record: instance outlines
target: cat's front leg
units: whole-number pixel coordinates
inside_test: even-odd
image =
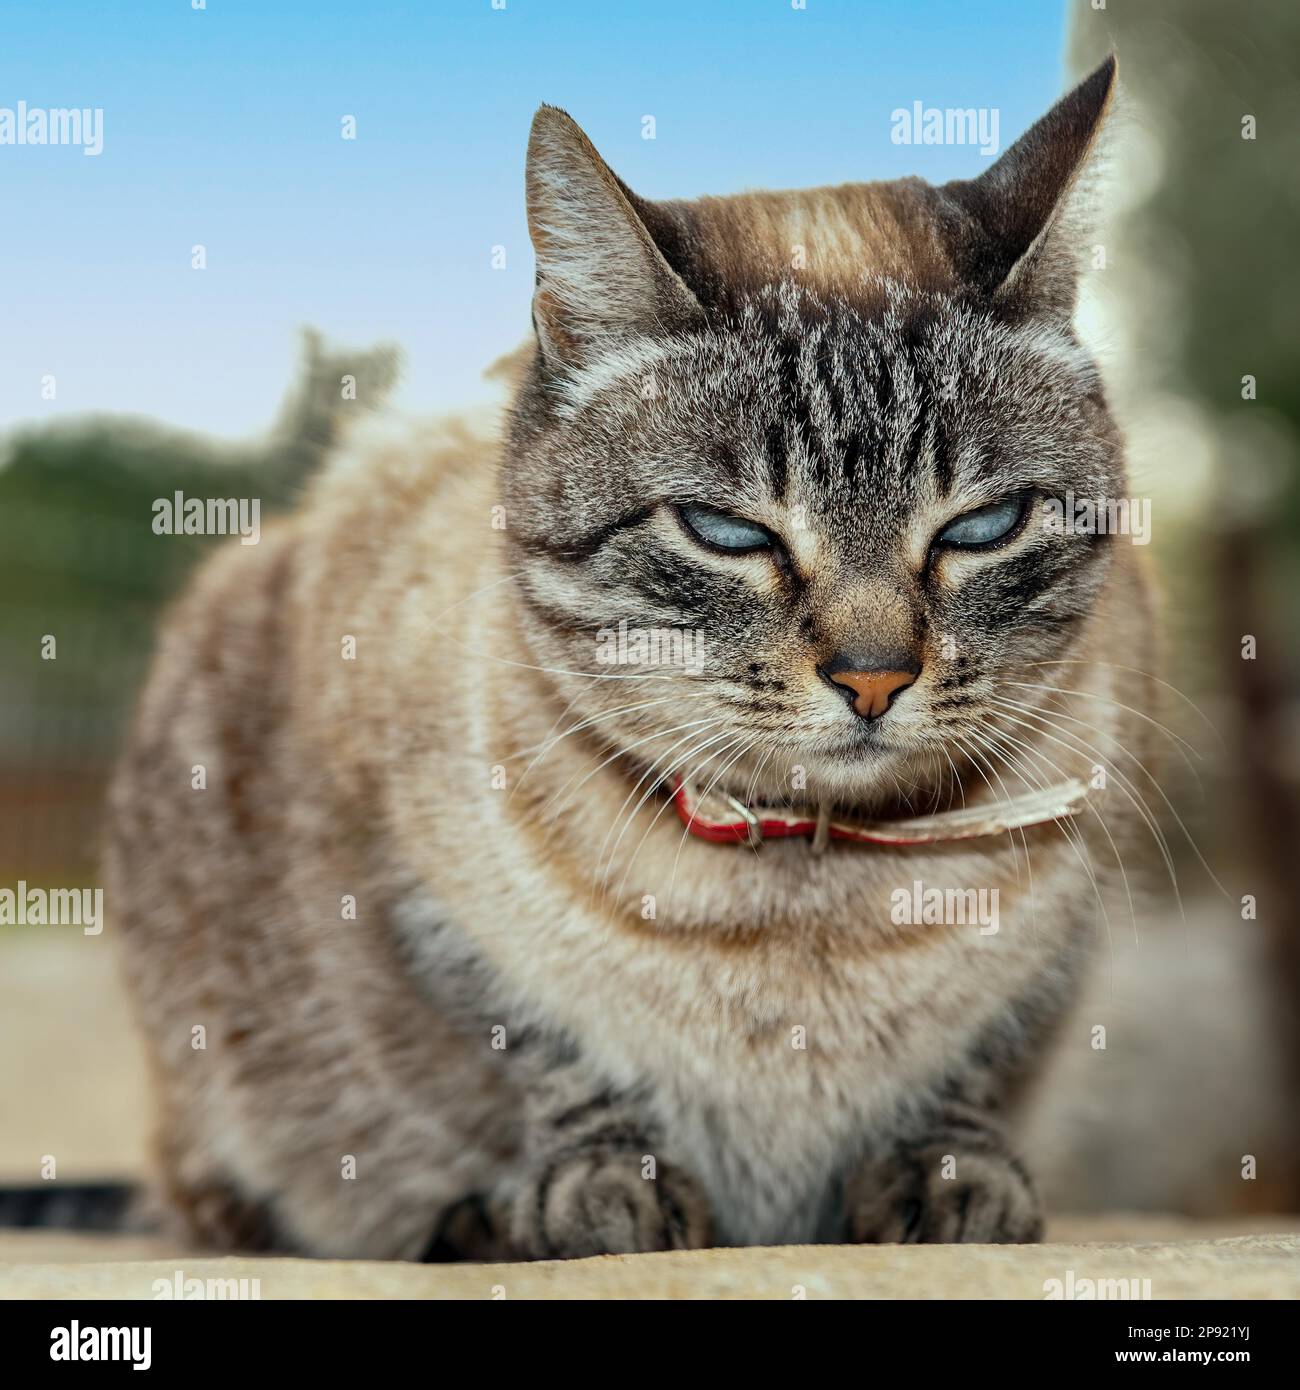
[[[1041,1240],[1043,1225],[1040,1202],[1026,1169],[1010,1148],[994,1117],[973,1106],[949,1101],[921,1134],[892,1146],[887,1152],[862,1163],[851,1175],[846,1185],[846,1240],[856,1243],[1026,1243]]]
[[[512,1198],[511,1235],[517,1258],[552,1259],[703,1247],[710,1243],[711,1221],[705,1200],[693,1178],[659,1158],[636,1096],[600,1085],[579,1063],[569,1062],[552,1069],[528,1103],[526,1165]]]

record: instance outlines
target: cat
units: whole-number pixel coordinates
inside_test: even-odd
[[[1142,824],[1107,750],[1145,747],[1148,727],[1117,666],[1151,659],[1155,619],[1138,551],[1115,536],[1043,525],[1045,500],[1127,497],[1124,453],[1096,365],[1071,328],[1102,134],[1117,82],[1110,58],[977,178],[934,187],[918,179],[652,203],[630,192],[564,111],[541,107],[527,149],[526,212],[537,259],[533,338],[501,427],[371,428],[337,450],[293,516],[215,557],[169,617],[111,796],[107,883],[157,1089],[159,1192],[190,1238],[207,1246],[371,1258],[561,1258],[616,1252],[807,1241],[1034,1241],[1043,1208],[1016,1147],[1018,1115],[1098,937],[1096,904]],[[996,920],[905,920],[932,889],[997,904]],[[698,663],[673,662],[682,633],[701,643]]]

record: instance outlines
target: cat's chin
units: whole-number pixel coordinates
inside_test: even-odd
[[[869,738],[848,737],[830,744],[819,744],[803,749],[785,746],[781,759],[761,759],[757,779],[750,765],[737,766],[725,780],[727,791],[756,803],[817,805],[824,800],[864,814],[889,813],[910,801],[933,802],[937,769],[945,760],[926,750],[915,749],[873,733]]]

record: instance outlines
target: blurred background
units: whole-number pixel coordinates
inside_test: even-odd
[[[901,106],[997,108],[1002,149],[1112,48],[1119,53],[1124,102],[1107,190],[1112,213],[1079,317],[1129,441],[1134,495],[1152,498],[1152,557],[1165,599],[1167,723],[1196,747],[1196,779],[1171,770],[1164,787],[1189,833],[1168,831],[1188,915],[1217,940],[1249,935],[1252,981],[1208,971],[1205,990],[1253,989],[1246,1007],[1277,1068],[1267,1206],[1300,1208],[1294,1097],[1300,1095],[1300,915],[1294,879],[1300,844],[1300,483],[1296,447],[1300,418],[1300,7],[1288,0],[1226,6],[1219,0],[795,1],[592,3],[533,0],[348,4],[30,3],[8,0],[0,62],[0,106],[103,108],[104,151],[0,145],[0,639],[0,885],[95,886],[101,795],[162,608],[217,539],[153,534],[156,497],[259,496],[264,515],[292,505],[306,475],[358,411],[488,409],[499,390],[482,371],[526,334],[533,272],[521,201],[523,152],[532,111],[543,99],[570,109],[623,179],[650,198],[918,175],[934,181],[975,175],[993,159],[974,146],[895,146],[890,113]],[[71,1179],[131,1174],[143,1163],[147,1123],[142,1071],[113,971],[111,902],[100,938],[65,928],[0,926],[0,1181],[35,1181],[45,1154]],[[1205,1058],[1207,1094],[1263,1085],[1216,1036],[1196,1035],[1198,1004],[1190,999],[1166,1044]],[[1170,1208],[1214,1204],[1189,1188],[1165,1194]],[[1224,1153],[1249,1152],[1252,1135],[1232,1132]],[[356,400],[339,399],[341,375],[356,376]]]

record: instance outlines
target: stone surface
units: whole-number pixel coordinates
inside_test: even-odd
[[[1202,1227],[1200,1238],[1188,1238],[1192,1223],[1165,1221],[1182,1239],[1080,1242],[1079,1235],[1106,1223],[1073,1222],[1074,1239],[1035,1246],[823,1246],[669,1253],[528,1264],[439,1266],[284,1259],[211,1259],[178,1252],[160,1242],[136,1237],[94,1237],[46,1233],[0,1232],[0,1298],[155,1298],[155,1280],[173,1287],[178,1269],[183,1280],[257,1280],[262,1299],[791,1299],[803,1295],[810,1299],[987,1298],[1042,1299],[1054,1279],[1079,1291],[1084,1280],[1124,1280],[1108,1293],[1145,1296],[1144,1279],[1154,1299],[1205,1298],[1300,1299],[1300,1222],[1278,1218],[1276,1234],[1214,1236],[1217,1227]],[[1143,1218],[1153,1230],[1158,1218]]]

